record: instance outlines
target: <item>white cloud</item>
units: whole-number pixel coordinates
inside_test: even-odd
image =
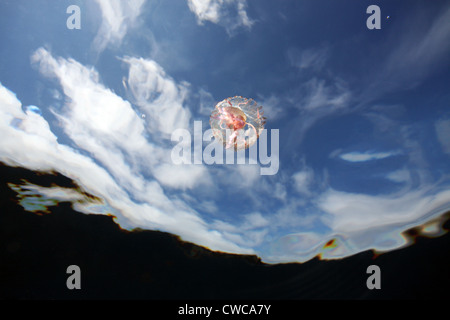
[[[133,27],[136,22],[136,20],[141,13],[145,0],[95,0],[101,9],[102,19],[102,23],[94,41],[94,45],[98,52],[103,51],[108,44],[119,45],[127,33],[129,28]]]
[[[131,150],[136,150],[146,143],[143,137],[144,125],[132,109],[128,101],[122,99],[99,83],[99,75],[94,69],[86,67],[71,59],[56,59],[47,51],[41,48],[32,55],[32,62],[38,64],[41,71],[45,76],[57,78],[60,82],[65,95],[72,99],[64,110],[64,116],[60,116],[61,121],[66,121],[69,117],[77,121],[68,121],[64,130],[69,131],[75,140],[96,136],[104,143],[109,142],[116,144],[125,145]],[[91,139],[92,143],[96,143],[95,139]],[[128,130],[125,135],[123,130]]]
[[[218,23],[220,19],[220,6],[223,1],[205,0],[188,0],[188,5],[191,11],[196,14],[199,24],[206,20],[214,23]]]
[[[90,159],[76,152],[72,148],[59,144],[56,137],[51,131],[49,126],[45,119],[34,113],[24,113],[21,109],[21,104],[14,94],[4,87],[0,85],[0,119],[5,120],[1,122],[0,130],[0,134],[9,139],[1,139],[0,144],[0,160],[12,165],[21,165],[33,170],[41,170],[45,171],[56,170],[61,173],[78,181],[87,189],[92,190],[94,194],[100,195],[107,190],[111,197],[112,203],[116,203],[115,199],[120,199],[124,196],[124,192],[117,186],[109,174],[104,169],[99,167]],[[14,119],[19,121],[19,126],[13,126]]]
[[[130,190],[144,191],[146,184],[142,184],[142,174],[148,169],[162,183],[173,188],[192,188],[208,181],[208,175],[203,166],[192,168],[172,166],[170,155],[171,150],[157,144],[159,140],[169,138],[172,131],[178,128],[189,127],[190,111],[182,106],[186,89],[184,85],[178,85],[164,73],[161,67],[152,61],[128,58],[123,60],[130,64],[129,86],[135,96],[141,112],[146,115],[145,119],[141,118],[133,109],[128,101],[124,100],[99,83],[97,71],[85,67],[73,60],[54,59],[49,52],[43,49],[38,49],[31,59],[39,65],[42,73],[47,76],[56,77],[60,80],[65,95],[71,99],[61,113],[56,115],[63,125],[65,132],[78,147],[89,152],[107,168],[123,186]],[[146,137],[146,132],[150,132],[151,144]],[[180,179],[174,179],[174,171]]]
[[[224,236],[228,239],[242,246],[247,247],[253,247],[258,246],[264,242],[267,235],[268,235],[269,231],[270,218],[264,217],[260,212],[254,212],[249,214],[244,215],[240,224],[232,224],[218,220],[213,223],[214,227],[224,233]]]
[[[369,76],[366,80],[368,84],[366,88],[362,92],[358,100],[364,104],[378,98],[383,94],[387,92],[391,92],[400,88],[413,88],[418,85],[435,71],[439,69],[442,64],[447,64],[450,51],[450,25],[448,22],[450,19],[450,7],[448,6],[437,14],[430,15],[430,11],[422,10],[408,14],[409,18],[404,20],[404,24],[398,27],[398,32],[393,33],[392,37],[386,40],[388,53],[386,59],[384,57],[375,71],[367,73]],[[417,21],[417,23],[411,23],[411,21]]]
[[[412,29],[409,20],[407,23],[407,30],[403,41],[392,54],[387,64],[388,70],[396,73],[400,70],[404,76],[413,77],[421,77],[428,73],[432,68],[436,67],[439,60],[447,56],[450,49],[450,25],[448,22],[450,19],[450,7],[446,7],[437,17],[433,17],[432,21],[428,26],[418,25]],[[416,63],[420,60],[420,64]],[[421,30],[417,30],[419,27]]]
[[[275,228],[284,229],[288,228],[290,230],[302,230],[311,228],[318,219],[321,213],[316,210],[309,210],[307,206],[307,202],[294,196],[289,198],[285,205],[279,208],[276,213],[273,217],[271,221],[271,227]]]
[[[340,155],[340,158],[346,161],[353,162],[363,162],[367,161],[378,160],[393,156],[398,154],[398,152],[394,151],[396,152],[375,152],[377,153],[371,152],[351,152],[343,154]]]
[[[286,188],[283,183],[277,182],[273,191],[273,196],[277,199],[284,201],[286,200],[287,196],[287,192]]]
[[[260,95],[258,100],[259,106],[260,104],[263,108],[263,114],[268,120],[273,121],[283,116],[283,110],[281,106],[282,103],[280,98],[272,94],[271,96],[265,97]]]
[[[213,214],[217,213],[219,210],[216,203],[214,201],[210,200],[203,200],[198,204],[197,208],[208,213]]]
[[[127,57],[122,60],[129,65],[128,85],[136,101],[135,102],[141,109],[146,116],[147,128],[151,133],[159,132],[165,134],[169,138],[174,130],[181,128],[187,129],[190,124],[191,113],[189,109],[182,106],[188,91],[189,84],[185,83],[178,84],[164,72],[163,68],[154,61],[141,58],[135,58]]]
[[[231,33],[241,26],[249,28],[252,26],[253,22],[248,16],[246,10],[246,0],[188,0],[189,9],[196,15],[198,23],[202,25],[204,21],[207,21],[224,26],[228,33]]]
[[[308,168],[304,168],[304,169],[293,174],[292,177],[294,185],[294,187],[298,192],[303,194],[305,195],[309,195],[311,194],[310,190],[310,186],[313,181],[314,177],[314,174],[312,169]]]
[[[341,81],[337,81],[332,85],[327,85],[325,80],[321,80],[314,78],[307,82],[304,86],[308,94],[298,106],[303,109],[308,110],[314,110],[322,108],[326,108],[329,111],[333,112],[337,109],[345,107],[348,103],[350,98],[350,92]]]
[[[443,151],[448,154],[450,154],[450,119],[441,119],[435,122],[435,129],[438,139],[442,146]]]
[[[314,70],[320,70],[325,64],[328,57],[329,52],[329,48],[327,46],[323,46],[318,48],[310,48],[302,50],[295,48],[288,50],[287,55],[291,65],[297,68],[302,69],[306,69],[310,68]]]
[[[262,215],[262,214],[258,212],[254,212],[245,216],[245,221],[242,228],[246,230],[258,228],[265,227],[269,225],[269,220],[263,216]]]
[[[170,187],[178,189],[193,189],[200,183],[211,186],[211,181],[204,167],[196,165],[176,165],[165,163],[156,167],[154,171],[155,178],[159,181],[164,185]]]
[[[217,102],[212,95],[212,94],[205,90],[201,88],[199,91],[199,107],[198,112],[203,115],[210,116],[212,111],[215,106]]]
[[[316,207],[327,214],[323,216],[313,208],[308,208],[301,199],[291,198],[273,215],[253,212],[243,215],[240,223],[232,224],[218,219],[209,225],[185,202],[176,197],[168,197],[159,183],[140,174],[146,167],[129,155],[126,162],[124,158],[131,150],[140,155],[135,145],[122,144],[123,138],[116,136],[118,130],[127,138],[143,139],[142,149],[161,151],[154,161],[162,168],[162,172],[170,175],[173,168],[164,167],[164,152],[144,138],[145,127],[139,128],[140,117],[126,110],[132,107],[98,83],[95,72],[71,60],[55,59],[48,52],[39,50],[34,57],[44,73],[59,78],[64,93],[69,99],[62,114],[58,114],[68,135],[77,145],[90,153],[92,158],[82,155],[78,151],[60,143],[47,122],[40,114],[30,111],[24,112],[15,95],[0,85],[0,135],[9,138],[0,140],[0,160],[13,165],[21,165],[31,169],[55,170],[75,180],[90,193],[105,199],[108,205],[120,212],[119,221],[122,226],[150,228],[174,233],[189,241],[217,250],[238,253],[255,253],[253,248],[269,246],[277,250],[258,252],[265,261],[304,261],[321,252],[320,248],[330,235],[342,239],[337,249],[326,253],[324,257],[339,257],[375,247],[384,250],[403,245],[405,241],[398,232],[428,219],[423,213],[438,213],[435,209],[445,206],[450,198],[450,191],[446,190],[438,192],[433,188],[406,192],[388,197],[348,193],[331,190],[315,197]],[[260,178],[258,166],[225,166],[223,178],[219,175],[214,178],[230,180],[221,183],[233,185],[239,178],[244,184],[243,189],[257,195]],[[320,220],[331,230],[325,235],[306,231],[290,235],[273,242],[277,230],[288,228],[303,230],[310,228]],[[301,192],[308,192],[313,173],[307,167],[292,176],[295,188]],[[103,101],[102,96],[108,101],[112,112],[124,115],[120,121],[115,115],[97,118],[83,112],[96,114],[100,111],[93,105]],[[172,181],[182,181],[188,190],[192,181],[198,180],[201,174],[191,180],[182,176],[190,174],[181,170]],[[276,180],[272,185],[274,194],[284,195],[281,182]],[[403,172],[394,172],[390,177],[395,180],[403,179]],[[217,206],[211,201],[202,205],[215,212]],[[80,133],[85,130],[91,134],[94,141]],[[115,165],[109,168],[108,156]],[[39,190],[54,194],[57,190]],[[137,126],[138,130],[134,131],[128,126]],[[87,212],[92,208],[79,207]],[[74,201],[79,200],[79,195],[74,195]],[[98,161],[107,163],[103,168]],[[70,198],[71,194],[65,194],[65,199]]]
[[[330,215],[322,220],[336,233],[351,238],[353,234],[359,236],[365,232],[378,228],[384,228],[382,233],[384,237],[387,236],[389,229],[399,228],[399,226],[405,230],[410,226],[419,224],[421,220],[430,219],[430,214],[439,214],[442,212],[436,210],[443,207],[448,204],[450,197],[450,190],[445,190],[438,192],[430,193],[430,188],[423,187],[420,189],[387,196],[374,196],[342,192],[333,190],[326,192],[317,199],[318,207]],[[369,246],[375,244],[375,239],[365,239],[366,244]],[[380,232],[371,235],[375,238],[380,238]]]
[[[388,173],[390,174],[387,174],[386,178],[394,182],[400,183],[409,182],[411,179],[411,174],[406,168],[398,170]]]
[[[345,112],[349,111],[349,107],[353,94],[344,81],[334,77],[329,80],[321,79],[315,77],[302,84],[291,94],[286,98],[287,102],[293,106],[298,110],[297,114],[293,113],[297,120],[294,127],[296,138],[293,143],[298,145],[302,142],[306,132],[319,120],[327,116],[341,112]]]
[[[236,188],[249,190],[251,193],[251,188],[257,185],[259,180],[260,182],[262,178],[260,171],[260,165],[242,164],[240,165],[226,165],[224,170],[222,170],[218,173],[221,181],[225,185],[235,185]],[[239,181],[238,184],[235,182]]]
[[[222,235],[216,231],[208,229],[207,225],[194,213],[190,211],[182,211],[163,194],[161,188],[154,182],[139,181],[146,186],[144,190],[136,190],[135,195],[140,192],[147,195],[145,199],[149,203],[139,204],[135,203],[129,198],[128,194],[105,169],[99,166],[91,159],[64,145],[58,143],[55,136],[50,130],[47,122],[35,113],[26,114],[22,112],[20,103],[14,94],[0,85],[0,117],[2,121],[0,127],[0,134],[8,139],[0,139],[0,160],[12,165],[21,165],[33,170],[55,170],[77,181],[83,187],[91,193],[105,199],[110,206],[118,210],[121,214],[118,221],[124,226],[139,227],[150,227],[175,233],[186,239],[209,247],[214,250],[221,250],[231,252],[252,253],[250,249],[242,248],[224,239]],[[15,119],[22,119],[20,129],[9,125]]]
[[[76,150],[60,143],[52,132],[48,123],[41,115],[31,111],[24,113],[21,109],[21,104],[14,95],[4,87],[0,86],[0,135],[9,137],[0,141],[0,160],[10,164],[25,166],[31,169],[48,170],[55,170],[73,179],[89,192],[102,198],[112,207],[120,212],[119,221],[122,226],[139,227],[162,230],[180,235],[183,239],[203,245],[215,250],[238,253],[253,253],[252,249],[241,246],[226,239],[223,234],[213,229],[192,209],[182,201],[168,197],[158,181],[143,177],[151,175],[151,171],[165,163],[165,149],[146,140],[144,122],[132,109],[130,104],[117,96],[98,82],[98,75],[95,70],[84,67],[74,60],[56,59],[48,52],[43,49],[38,49],[33,56],[33,60],[44,74],[58,79],[67,98],[67,102],[60,112],[52,111],[59,119],[65,133],[80,149],[87,151],[90,157],[81,154]],[[189,187],[208,176],[194,171]],[[192,174],[191,168],[177,172],[180,176]],[[189,177],[179,180],[186,185]]]

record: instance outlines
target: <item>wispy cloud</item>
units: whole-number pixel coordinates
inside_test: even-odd
[[[186,97],[189,85],[186,83],[177,83],[165,73],[162,67],[158,65],[155,61],[138,58],[126,57],[122,60],[129,65],[128,87],[131,91],[137,105],[141,108],[142,112],[147,115],[146,120],[146,126],[150,133],[160,132],[169,136],[175,129],[182,128],[187,129],[190,123],[191,113],[188,108],[183,107],[183,103]]]
[[[351,95],[350,92],[342,81],[335,81],[335,83],[331,85],[326,84],[325,80],[321,80],[314,78],[304,84],[304,88],[307,93],[302,101],[298,106],[303,109],[308,110],[312,110],[321,108],[325,108],[329,111],[333,111],[339,108],[345,107],[349,101]]]
[[[313,69],[315,72],[323,68],[327,60],[329,55],[329,46],[322,46],[318,48],[310,48],[302,50],[296,48],[288,49],[287,56],[291,65],[301,70],[304,69]]]
[[[262,244],[265,240],[266,235],[269,233],[269,229],[270,219],[264,216],[258,212],[254,212],[244,215],[239,224],[232,224],[218,220],[213,223],[214,227],[223,232],[226,238],[231,240],[236,243],[243,246],[250,247],[256,247]]]
[[[205,21],[209,21],[213,23],[218,23],[220,19],[220,7],[223,1],[205,0],[188,0],[188,5],[191,11],[196,14],[199,23],[201,24]]]
[[[330,190],[321,195],[317,201],[319,207],[329,214],[322,219],[336,234],[344,235],[348,238],[349,244],[359,251],[375,246],[377,242],[376,238],[380,239],[380,228],[384,228],[384,236],[386,241],[389,236],[389,230],[396,230],[395,235],[399,236],[398,228],[406,230],[408,226],[429,219],[433,215],[442,213],[436,210],[448,204],[450,197],[450,191],[446,189],[442,189],[436,192],[429,187],[424,186],[416,190],[404,192],[388,196],[373,196],[361,194],[348,193],[334,190]],[[372,234],[370,231],[378,230]],[[405,243],[399,243],[400,246]]]
[[[388,174],[387,174],[386,178],[394,182],[400,183],[409,182],[411,179],[411,173],[406,169],[405,168],[391,172]]]
[[[258,248],[266,248],[258,252],[264,260],[275,262],[286,261],[304,261],[319,253],[321,247],[330,236],[343,239],[338,250],[329,253],[328,257],[342,256],[373,248],[389,249],[406,244],[399,234],[399,228],[406,228],[427,219],[424,215],[448,203],[450,196],[448,189],[440,190],[425,186],[390,196],[373,196],[343,192],[330,189],[323,193],[309,188],[314,173],[306,167],[292,175],[294,186],[299,192],[308,192],[315,206],[311,207],[304,200],[288,195],[279,180],[274,181],[268,186],[272,196],[278,195],[285,201],[275,214],[257,212],[243,213],[239,222],[226,222],[220,218],[208,224],[188,203],[181,195],[168,197],[163,186],[156,180],[142,177],[146,167],[129,154],[126,163],[123,159],[131,149],[139,159],[140,153],[131,142],[130,150],[115,133],[120,132],[126,140],[143,139],[139,149],[156,151],[156,159],[150,159],[153,154],[144,154],[155,166],[164,165],[164,157],[158,154],[160,147],[146,140],[144,125],[140,126],[141,118],[132,111],[126,117],[131,106],[119,97],[113,98],[112,93],[97,82],[95,72],[72,60],[56,59],[43,49],[36,52],[34,60],[46,75],[57,77],[69,102],[64,106],[68,109],[60,115],[61,124],[69,137],[82,149],[88,151],[91,156],[81,155],[79,151],[60,143],[47,122],[39,113],[29,108],[27,112],[22,111],[21,102],[9,91],[0,85],[0,134],[10,139],[0,139],[0,160],[16,165],[22,165],[31,169],[56,170],[79,182],[86,190],[102,198],[120,213],[119,222],[124,226],[158,229],[178,234],[184,239],[218,250],[237,253],[253,253]],[[260,200],[267,196],[267,192],[257,195],[264,184],[256,166],[253,171],[246,167],[233,166],[219,171],[225,174],[214,177],[225,186],[234,186],[237,180],[243,181],[242,190],[247,190]],[[109,110],[123,117],[108,115],[105,119],[95,105],[102,105],[103,100],[108,102]],[[330,230],[323,234],[306,231],[320,221]],[[279,230],[304,230],[274,240]],[[212,201],[196,204],[214,213],[217,207]],[[96,143],[81,133],[85,130],[89,131]],[[113,166],[106,162],[107,155],[112,158]],[[188,173],[183,171],[177,172],[178,178]],[[137,131],[131,130],[133,126],[138,127]],[[92,127],[99,127],[96,132]],[[398,173],[397,178],[405,173]]]
[[[310,168],[305,167],[304,169],[293,174],[292,177],[295,190],[296,190],[302,194],[306,195],[310,195],[311,194],[310,187],[313,181],[314,177],[314,173],[312,169]]]
[[[362,162],[376,160],[382,159],[393,156],[398,154],[399,153],[395,151],[393,152],[358,152],[354,151],[356,152],[351,152],[342,154],[341,153],[340,158],[346,161],[353,162]]]
[[[258,97],[258,103],[263,106],[263,108],[264,116],[273,121],[282,117],[286,115],[286,111],[281,107],[283,103],[281,98],[273,94],[272,94],[267,97],[265,97],[261,95]]]
[[[202,115],[206,116],[210,116],[212,111],[211,111],[217,102],[214,98],[212,94],[207,91],[207,90],[200,88],[198,93],[199,101],[199,105],[197,111],[199,113]]]
[[[230,34],[240,27],[245,27],[250,28],[254,22],[248,17],[246,10],[246,0],[188,0],[189,9],[196,15],[198,23],[202,25],[205,20],[217,24],[222,25],[227,31]]]
[[[413,77],[418,79],[429,74],[434,68],[438,66],[440,60],[447,57],[450,50],[450,5],[445,9],[427,25],[417,25],[412,30],[410,21],[407,22],[407,30],[403,36],[405,37],[397,48],[391,55],[389,60],[386,65],[386,72],[390,72],[391,76],[399,75],[399,71],[404,76]]]
[[[159,182],[175,188],[191,188],[208,181],[208,175],[203,166],[198,166],[195,170],[181,166],[177,168],[171,161],[170,154],[171,150],[164,147],[164,141],[169,141],[171,132],[178,128],[185,128],[189,125],[190,111],[182,106],[185,92],[183,85],[178,85],[164,73],[161,67],[154,62],[141,59],[126,58],[123,60],[130,64],[129,85],[136,99],[136,103],[141,109],[139,115],[135,112],[128,101],[122,99],[100,83],[99,84],[97,71],[85,67],[73,60],[54,59],[49,52],[43,49],[38,49],[31,59],[39,65],[42,73],[47,76],[58,78],[65,94],[70,100],[61,114],[55,113],[62,123],[64,131],[78,147],[89,152],[112,173],[130,190],[142,190],[146,184],[142,182],[142,175],[147,171],[153,173]],[[140,117],[141,113],[147,114],[144,120]]]
[[[286,101],[297,110],[296,114],[296,120],[294,129],[296,138],[293,144],[300,144],[303,140],[305,133],[319,120],[327,116],[341,112],[349,111],[351,101],[352,101],[353,92],[348,87],[345,81],[335,77],[333,77],[329,80],[313,77],[313,78],[301,84],[292,92],[286,94]]]
[[[144,4],[146,0],[95,0],[101,9],[102,19],[102,23],[93,43],[97,52],[103,51],[108,44],[119,45],[131,27],[133,27],[142,10]]]
[[[442,146],[443,151],[448,154],[450,154],[450,119],[442,119],[435,122],[435,129],[438,139]]]
[[[448,6],[438,13],[434,13],[424,10],[417,12],[412,12],[407,16],[410,18],[404,20],[402,25],[394,35],[388,39],[386,48],[387,52],[386,57],[381,60],[379,65],[376,65],[376,69],[368,73],[370,77],[366,78],[367,87],[362,90],[359,100],[364,104],[376,99],[386,92],[391,92],[400,88],[405,89],[409,89],[415,87],[421,83],[431,74],[437,70],[442,63],[448,63],[450,54],[450,6]],[[416,21],[419,23],[411,23],[411,21]]]
[[[75,180],[89,192],[104,199],[109,208],[115,208],[122,227],[139,227],[166,231],[211,249],[237,253],[257,253],[266,261],[303,261],[312,257],[333,236],[346,243],[332,254],[346,255],[370,248],[395,248],[402,244],[399,230],[423,222],[430,212],[449,202],[448,186],[438,184],[428,171],[427,152],[417,137],[430,137],[416,130],[422,123],[408,124],[400,113],[410,112],[408,106],[370,106],[368,102],[394,88],[415,86],[448,58],[450,29],[449,24],[450,10],[441,10],[434,19],[423,19],[393,36],[389,48],[382,47],[360,71],[358,63],[341,74],[335,73],[342,65],[332,64],[341,58],[338,43],[306,47],[290,42],[268,51],[239,71],[252,77],[268,77],[270,92],[254,96],[264,108],[270,127],[279,119],[281,133],[280,150],[286,155],[276,176],[261,177],[259,165],[174,165],[171,161],[171,133],[178,128],[191,129],[196,116],[207,118],[216,101],[204,79],[188,76],[202,88],[195,93],[195,86],[172,77],[170,70],[183,70],[184,74],[200,65],[192,56],[198,43],[178,29],[181,25],[163,30],[172,23],[170,19],[150,30],[141,18],[147,1],[95,0],[102,18],[93,45],[96,53],[112,47],[129,73],[123,79],[127,99],[103,83],[96,69],[69,58],[61,58],[42,48],[33,53],[32,60],[43,76],[56,79],[56,88],[45,88],[58,102],[58,108],[36,105],[23,106],[11,91],[0,85],[0,136],[8,139],[0,139],[0,161],[41,170],[55,170]],[[353,164],[386,159],[402,152],[402,165],[375,172],[358,171],[359,183],[365,178],[382,178],[397,191],[392,196],[343,192],[335,182],[334,170],[343,164],[327,159],[327,148],[336,149],[330,156]],[[182,15],[187,12],[199,25],[217,24],[231,35],[240,30],[255,30],[245,0],[187,0]],[[341,120],[338,116],[349,112],[358,120],[360,115],[374,124],[369,140],[363,127],[359,145],[346,145],[347,139],[328,139],[335,132],[332,126]],[[232,47],[211,72],[219,80],[224,69],[242,65],[260,42],[252,40],[238,50]],[[148,41],[139,45],[153,59],[131,56],[127,47],[124,52],[119,46],[129,40],[130,31],[139,31],[137,36]],[[444,152],[450,153],[450,125],[447,118],[434,122],[436,136]],[[315,132],[312,140],[296,149],[310,128],[326,117],[332,120]],[[274,57],[281,50],[286,53],[284,60],[253,72],[258,64]],[[51,196],[63,190],[36,188],[35,192]],[[307,165],[299,159],[305,150],[310,152]],[[164,32],[173,34],[172,30],[180,31],[178,37],[167,39]],[[67,192],[61,200],[80,199]],[[247,83],[254,83],[252,78],[237,77]],[[57,121],[47,121],[48,110]],[[352,181],[345,181],[345,187],[355,187]],[[252,90],[262,90],[257,80]],[[195,26],[186,29],[190,32],[201,29]],[[353,114],[359,110],[366,114]],[[376,137],[374,145],[370,137]]]
[[[125,225],[149,227],[174,233],[189,241],[195,242],[213,249],[231,252],[253,252],[252,249],[242,247],[224,238],[223,234],[210,228],[198,213],[177,197],[169,199],[162,185],[178,188],[192,188],[202,181],[209,181],[207,172],[202,172],[202,165],[196,169],[180,167],[171,171],[170,151],[152,140],[147,140],[145,122],[132,108],[129,102],[124,100],[105,87],[98,81],[99,77],[95,70],[86,67],[71,59],[54,58],[47,50],[39,49],[33,54],[32,61],[37,64],[44,75],[56,78],[59,82],[68,101],[59,113],[54,110],[67,137],[80,149],[85,151],[89,156],[83,156],[77,151],[65,145],[60,144],[44,118],[31,110],[29,116],[20,111],[20,102],[3,87],[1,111],[9,111],[2,119],[7,120],[1,128],[12,140],[3,141],[1,159],[11,159],[27,167],[59,171],[80,182],[82,186],[94,194],[103,198],[121,213],[120,219]],[[8,124],[15,118],[20,119],[23,130],[18,130]],[[176,103],[180,98],[175,97],[179,92],[169,90],[169,95]],[[25,154],[21,151],[24,145],[28,145],[27,140],[32,145]],[[13,140],[16,148],[7,147]],[[154,80],[159,74],[156,67]],[[165,174],[158,176],[159,169]],[[175,103],[175,113],[178,107]]]

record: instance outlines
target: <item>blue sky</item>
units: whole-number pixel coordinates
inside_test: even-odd
[[[136,227],[172,232],[187,240],[219,251],[257,254],[266,262],[305,261],[320,253],[325,258],[340,258],[368,249],[384,251],[401,247],[407,242],[400,231],[430,220],[449,208],[450,104],[450,3],[446,1],[270,1],[222,0],[40,1],[2,1],[0,5],[0,100],[1,124],[0,161],[39,170],[56,170],[75,180],[88,191],[104,199],[104,205],[75,205],[81,212],[113,213],[122,227],[131,229]],[[175,165],[171,160],[171,134],[177,129],[193,130],[195,121],[202,121],[204,131],[208,129],[210,112],[219,101],[236,95],[253,98],[264,108],[268,130],[279,129],[279,169],[275,175],[260,175],[260,165]],[[66,190],[25,185],[29,189],[52,198],[75,201],[80,197]],[[368,30],[366,8],[373,3],[381,8],[381,30]],[[81,30],[69,30],[66,26],[69,5],[80,6]],[[330,239],[336,239],[336,249],[322,249]]]

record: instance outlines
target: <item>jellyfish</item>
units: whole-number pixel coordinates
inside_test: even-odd
[[[213,135],[217,141],[223,143],[226,149],[233,147],[236,151],[251,147],[257,140],[263,129],[267,119],[263,115],[262,106],[259,106],[253,99],[249,99],[238,96],[225,99],[217,104],[211,114],[210,119],[210,123]]]

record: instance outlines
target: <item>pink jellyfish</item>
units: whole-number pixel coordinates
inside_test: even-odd
[[[248,148],[256,142],[264,127],[266,119],[263,115],[262,106],[258,106],[256,102],[252,99],[244,98],[240,96],[236,96],[225,99],[217,104],[210,117],[210,124],[215,138],[224,144],[227,149],[232,147],[236,150],[240,150]]]

